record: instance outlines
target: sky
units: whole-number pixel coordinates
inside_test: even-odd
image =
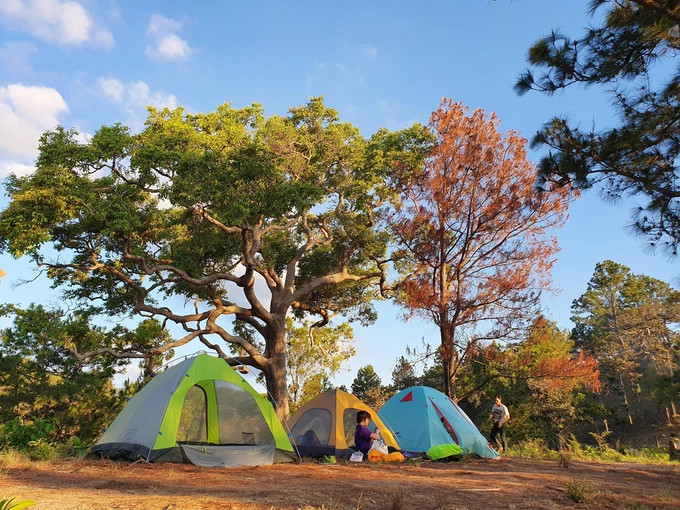
[[[121,122],[137,132],[143,128],[147,106],[182,108],[191,113],[211,111],[226,101],[239,108],[255,102],[262,104],[267,115],[283,113],[315,96],[324,95],[326,104],[338,110],[342,120],[355,124],[367,138],[381,128],[402,129],[416,122],[425,124],[444,96],[498,116],[501,131],[516,130],[529,139],[551,116],[564,115],[586,127],[607,127],[616,122],[606,93],[598,88],[569,90],[551,97],[534,92],[518,97],[512,87],[525,66],[528,46],[554,29],[576,37],[588,23],[587,0],[455,0],[451,2],[391,0],[330,2],[308,1],[228,1],[2,0],[0,4],[0,182],[10,173],[27,174],[33,170],[39,136],[59,124],[90,136],[101,126]],[[585,290],[596,263],[609,259],[628,266],[634,273],[652,276],[678,286],[679,265],[660,256],[644,252],[641,239],[629,236],[626,228],[635,199],[613,205],[603,203],[595,190],[570,206],[570,219],[557,234],[561,249],[553,271],[554,283],[562,292],[542,298],[543,311],[562,328],[570,328],[570,306]],[[379,318],[375,326],[355,329],[356,355],[334,381],[349,386],[359,368],[370,363],[386,385],[397,360],[408,348],[439,344],[437,329],[423,321],[402,322],[397,308],[388,303],[378,303]],[[35,268],[27,261],[0,254],[0,267],[8,273],[0,285],[0,302],[59,304],[58,296],[43,277],[17,287],[18,280],[36,278]],[[6,208],[10,199],[0,195],[0,210]],[[530,158],[537,163],[542,152],[530,151]],[[9,319],[0,317],[0,327],[9,327]],[[178,354],[193,352],[200,347],[195,344]]]

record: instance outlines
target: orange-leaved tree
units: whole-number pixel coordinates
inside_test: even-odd
[[[440,332],[445,392],[455,398],[457,377],[472,351],[484,341],[509,339],[533,320],[541,291],[551,288],[550,274],[558,247],[553,231],[566,220],[570,193],[568,189],[535,189],[536,167],[527,159],[526,140],[517,132],[510,131],[504,136],[498,131],[499,121],[495,115],[488,116],[480,109],[467,116],[468,109],[445,98],[431,117],[428,129],[432,137],[428,156],[418,168],[399,166],[392,179],[400,198],[392,217],[393,229],[397,239],[403,277],[397,288],[396,298],[405,308],[407,318],[421,316],[435,323]]]

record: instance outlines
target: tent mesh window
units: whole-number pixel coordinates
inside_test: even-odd
[[[275,441],[269,426],[263,416],[253,396],[244,389],[225,381],[215,381],[215,389],[218,414],[220,444],[274,445]]]
[[[199,386],[193,386],[187,393],[183,405],[177,435],[177,443],[203,443],[207,442],[207,399],[205,391]]]
[[[357,414],[360,409],[352,408],[346,408],[343,413],[343,419],[344,433],[346,440],[347,446],[351,448],[355,446],[355,440],[354,440],[357,423]],[[376,427],[372,420],[369,423],[369,427],[372,431]]]
[[[343,419],[344,433],[346,440],[347,447],[354,448],[355,446],[355,440],[354,440],[357,423],[357,414],[360,409],[352,408],[346,408],[343,413]],[[371,431],[375,431],[376,425],[372,418],[369,422],[368,427]]]
[[[291,432],[292,437],[299,446],[329,446],[331,437],[332,414],[326,409],[317,408],[306,411],[297,421]]]

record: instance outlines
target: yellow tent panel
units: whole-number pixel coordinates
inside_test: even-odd
[[[316,457],[327,455],[334,455],[340,458],[348,458],[352,453],[354,446],[354,433],[357,425],[356,418],[358,410],[364,410],[370,412],[372,420],[368,427],[373,430],[376,426],[380,427],[383,440],[388,447],[400,449],[392,432],[380,419],[377,413],[353,395],[338,389],[321,394],[297,410],[288,422],[288,426],[291,431],[291,442],[295,443],[301,455]]]

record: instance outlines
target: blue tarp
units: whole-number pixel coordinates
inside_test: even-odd
[[[496,458],[500,455],[490,447],[487,440],[460,407],[451,399],[435,389],[423,386],[415,386],[401,391],[386,402],[378,412],[379,416],[394,432],[398,442],[403,450],[413,452],[425,452],[433,446],[441,444],[457,444],[465,450],[472,451],[484,458]]]

